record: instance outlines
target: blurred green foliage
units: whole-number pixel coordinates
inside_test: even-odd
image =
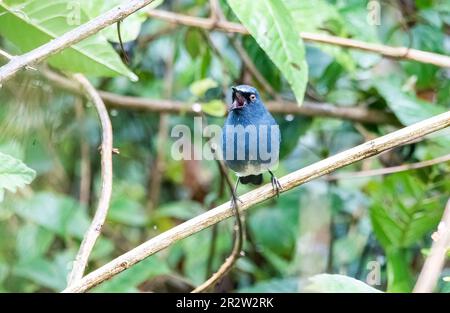
[[[384,59],[379,55],[322,44],[302,43],[298,34],[302,31],[336,35],[370,42],[405,46],[450,55],[450,6],[447,1],[381,1],[380,25],[368,25],[366,0],[274,1],[223,1],[219,2],[227,20],[244,23],[253,36],[228,35],[216,30],[203,30],[180,25],[174,27],[158,19],[146,19],[142,12],[124,20],[122,32],[132,59],[127,69],[105,37],[114,41],[115,26],[47,60],[55,70],[84,72],[99,89],[123,95],[157,99],[168,98],[202,106],[209,123],[222,125],[230,85],[244,83],[256,85],[267,102],[274,95],[249,73],[232,41],[237,40],[279,97],[301,100],[305,91],[305,99],[330,103],[338,107],[362,107],[390,112],[405,126],[448,110],[450,106],[450,83],[448,70],[412,61]],[[410,292],[432,242],[430,235],[436,228],[450,193],[449,163],[431,167],[390,175],[332,181],[320,179],[252,208],[246,215],[246,236],[244,255],[216,290],[246,292],[346,291],[353,292]],[[80,104],[76,96],[58,89],[36,71],[24,71],[0,88],[0,292],[61,291],[65,286],[68,273],[97,202],[100,185],[100,130],[95,111],[90,103]],[[213,161],[175,161],[170,154],[173,138],[164,139],[162,152],[158,147],[159,113],[113,108],[109,110],[114,130],[114,145],[121,153],[114,156],[114,184],[110,210],[102,234],[91,256],[88,271],[95,269],[152,237],[227,200],[227,192],[221,192],[220,173]],[[183,240],[134,266],[94,289],[99,292],[186,291],[204,281],[223,261],[232,248],[232,220],[218,224],[215,235],[208,229]],[[366,135],[381,136],[396,129],[394,125],[372,125],[319,117],[307,117],[277,114],[282,136],[281,163],[276,176],[281,176],[363,142]],[[66,1],[58,1],[44,9],[40,1],[7,0],[0,3],[0,46],[11,53],[20,54],[75,27],[64,21],[65,15],[47,19],[49,13],[69,10]],[[342,170],[351,172],[425,160],[450,153],[449,132],[442,131],[414,144],[415,149],[400,148]],[[166,0],[157,8],[195,16],[209,17],[208,0]],[[164,164],[159,203],[152,209],[149,187],[158,153],[163,154]],[[81,1],[81,23],[110,8],[116,1]],[[80,201],[82,167],[87,164],[90,169],[88,203]],[[192,116],[182,113],[168,116],[168,130],[180,123],[194,128]],[[364,283],[372,272],[371,261],[379,265],[379,284],[371,287]],[[450,282],[440,279],[436,291],[449,292]],[[259,32],[258,25],[278,25],[268,33]],[[251,190],[251,186],[240,186],[239,194]],[[441,276],[450,276],[448,266]],[[135,75],[140,79],[136,82],[130,81]]]

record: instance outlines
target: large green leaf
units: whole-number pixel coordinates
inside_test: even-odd
[[[14,266],[13,271],[15,275],[28,279],[41,286],[49,288],[55,291],[60,291],[65,288],[67,281],[67,277],[70,267],[71,262],[73,261],[74,255],[73,251],[68,250],[57,254],[52,260],[44,257],[40,257],[29,260],[19,262]]]
[[[15,192],[17,188],[21,188],[27,184],[31,183],[34,178],[36,174],[34,170],[26,166],[23,162],[8,155],[4,154],[0,152],[0,203],[3,199],[5,189],[12,192]]]
[[[16,252],[20,261],[24,261],[34,259],[43,256],[47,251],[52,243],[55,236],[53,232],[47,230],[37,225],[32,223],[28,223],[19,229],[16,239]]]
[[[26,52],[46,43],[88,21],[87,15],[73,1],[63,0],[48,1],[30,0],[6,0],[0,2],[0,34],[15,44],[22,52]],[[137,80],[137,76],[128,70],[112,47],[102,35],[96,34],[55,55],[48,58],[48,62],[52,65],[63,70],[101,76],[110,76],[125,75],[133,80]]]
[[[344,275],[332,274],[320,274],[314,276],[310,278],[311,283],[305,289],[311,292],[334,293],[380,293],[381,291],[370,286],[360,281],[350,277]]]
[[[445,198],[437,196],[440,192],[436,188],[432,188],[409,173],[400,173],[386,177],[383,181],[371,182],[368,187],[369,192],[372,198],[372,204],[370,210],[370,216],[374,233],[385,250],[387,258],[387,292],[411,292],[413,280],[410,270],[410,262],[406,249],[419,242],[425,234],[435,228],[442,214]]]
[[[401,248],[405,248],[410,246],[415,243],[436,226],[441,216],[444,205],[443,199],[435,196],[436,191],[429,188],[417,178],[407,173],[399,173],[394,175],[390,175],[381,182],[370,182],[369,189],[373,202],[370,211],[370,215],[374,231],[377,238],[386,250],[392,247]]]
[[[308,78],[308,66],[305,60],[305,54],[303,42],[295,28],[295,25],[291,14],[282,1],[264,0],[260,0],[257,4],[251,0],[227,0],[230,6],[239,19],[249,31],[257,42],[283,74],[291,86],[298,103],[302,104]]]
[[[380,95],[385,99],[387,104],[401,122],[405,125],[410,125],[423,120],[442,113],[446,111],[444,108],[417,98],[416,96],[402,91],[402,87],[398,78],[394,77],[386,78],[380,79],[375,81],[375,86]]]
[[[329,34],[330,32],[342,36],[346,36],[345,22],[339,12],[335,7],[324,0],[307,1],[291,0],[282,0],[291,14],[295,23],[297,32],[311,32]],[[340,47],[321,44],[316,44],[321,50],[336,58],[336,61],[348,70],[353,71],[356,65],[354,61],[348,52]]]
[[[374,81],[375,87],[379,93],[385,100],[388,106],[394,113],[399,120],[405,125],[410,125],[445,112],[446,108],[437,104],[431,103],[420,99],[415,95],[402,90],[401,80],[397,77],[393,76],[380,79]],[[435,156],[442,155],[442,153],[448,153],[450,145],[449,133],[447,129],[435,134],[431,134],[429,137],[431,142],[435,143],[440,148]]]

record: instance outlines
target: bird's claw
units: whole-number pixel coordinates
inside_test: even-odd
[[[233,206],[236,208],[238,207],[238,203],[239,201],[242,205],[243,203],[243,201],[238,197],[236,193],[233,192],[231,201]]]
[[[284,190],[281,184],[277,178],[272,174],[271,177],[271,181],[272,187],[275,192],[277,197],[279,197],[280,191]]]

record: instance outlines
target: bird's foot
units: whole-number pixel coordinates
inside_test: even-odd
[[[234,208],[237,208],[238,207],[238,203],[239,201],[242,205],[243,203],[243,202],[234,191],[232,194],[231,202]]]
[[[112,154],[116,154],[119,155],[120,153],[120,152],[119,148],[114,148],[113,146],[112,150]],[[97,149],[101,154],[102,151],[102,145],[99,145]]]
[[[279,197],[280,191],[284,190],[280,182],[279,181],[271,171],[268,172],[271,174],[271,181],[272,187],[275,192],[277,197]]]
[[[231,191],[231,197],[232,195],[231,203],[233,208],[236,209],[238,208],[238,200],[242,205],[243,203],[243,201],[239,198],[237,194],[237,190],[239,183],[240,179],[238,178],[235,184],[234,190],[233,188]]]

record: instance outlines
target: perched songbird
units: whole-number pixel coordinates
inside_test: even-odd
[[[279,153],[281,137],[278,125],[261,100],[258,91],[253,87],[246,85],[232,87],[232,103],[229,107],[229,112],[223,128],[222,137],[222,152],[223,158],[227,166],[237,174],[238,178],[235,187],[235,193],[239,183],[246,184],[251,183],[257,185],[262,183],[263,173],[267,171],[270,173],[272,185],[278,197],[279,192],[282,188],[279,182],[272,172],[278,165]]]

